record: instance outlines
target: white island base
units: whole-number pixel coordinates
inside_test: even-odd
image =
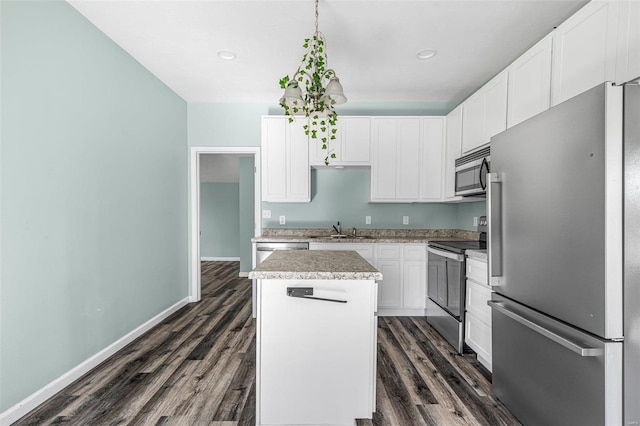
[[[262,279],[257,280],[257,344],[256,421],[258,425],[355,425],[355,419],[371,419],[375,408],[376,360],[376,284],[374,279]],[[313,296],[306,290],[300,288],[313,289]]]

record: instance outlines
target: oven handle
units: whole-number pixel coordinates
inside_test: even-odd
[[[435,248],[430,246],[427,246],[427,251],[433,254],[437,255],[460,262],[464,261],[464,255],[462,255]]]

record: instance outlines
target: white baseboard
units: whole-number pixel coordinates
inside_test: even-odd
[[[249,274],[249,272],[240,272],[239,275],[239,277],[246,278],[248,278]]]
[[[201,261],[240,261],[240,257],[200,257]]]
[[[190,302],[188,296],[157,315],[94,355],[35,392],[26,398],[0,414],[0,425],[5,426],[13,423],[59,392],[79,378],[106,360],[127,345],[184,306]]]

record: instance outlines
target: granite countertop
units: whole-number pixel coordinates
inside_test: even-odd
[[[381,280],[383,275],[364,259],[356,251],[320,251],[300,250],[298,251],[276,251],[249,273],[249,279],[306,279],[311,280],[315,279],[326,280]]]
[[[365,229],[357,230],[357,237],[350,236],[352,231],[344,228],[343,232],[347,236],[342,238],[331,238],[332,232],[326,229],[282,228],[264,228],[262,236],[252,238],[252,242],[319,242],[324,243],[328,242],[337,243],[426,243],[433,240],[478,240],[478,232],[447,229]]]
[[[467,257],[476,259],[481,260],[487,261],[487,250],[485,249],[480,249],[478,250],[466,250],[465,253]]]

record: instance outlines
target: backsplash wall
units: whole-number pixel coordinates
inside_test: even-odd
[[[472,224],[472,215],[479,216],[478,212],[484,208],[484,202],[470,204],[478,205],[472,208],[464,207],[461,212],[459,207],[467,204],[433,203],[405,203],[401,204],[369,203],[370,185],[370,169],[312,169],[312,201],[308,203],[262,203],[262,210],[271,210],[271,219],[262,219],[262,227],[275,228],[281,227],[292,228],[304,227],[319,228],[329,228],[339,220],[344,230],[354,228],[373,228],[406,229],[419,228],[476,230],[472,227],[464,226],[467,222]],[[286,225],[278,225],[281,214],[285,216]],[[403,216],[409,216],[409,225],[402,225]],[[365,224],[365,216],[371,216],[373,222],[369,225]]]

